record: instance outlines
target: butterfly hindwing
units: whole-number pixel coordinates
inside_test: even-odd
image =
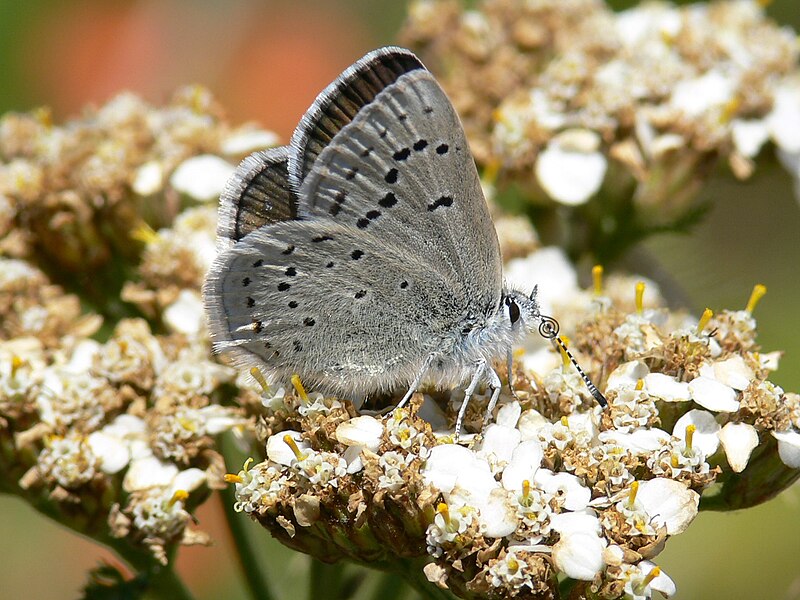
[[[236,242],[249,233],[267,224],[293,219],[297,217],[297,200],[289,185],[288,170],[288,147],[284,146],[254,153],[244,159],[239,165],[221,194],[217,233],[221,241]]]
[[[281,378],[299,372],[322,389],[335,391],[362,387],[365,391],[407,386],[426,357],[437,348],[454,324],[446,319],[452,310],[447,283],[416,257],[412,249],[392,246],[350,227],[318,220],[280,222],[260,228],[217,257],[210,271],[204,290],[215,350],[229,350],[243,366],[265,366]],[[393,339],[393,353],[388,356],[384,339]]]

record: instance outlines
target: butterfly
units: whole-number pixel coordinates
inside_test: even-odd
[[[492,363],[503,356],[511,365],[511,351],[532,329],[541,328],[560,342],[552,321],[540,313],[535,287],[529,294],[504,286],[499,244],[460,119],[440,84],[412,52],[395,46],[374,50],[348,68],[316,98],[297,126],[289,145],[252,154],[241,163],[221,196],[218,229],[219,251],[205,282],[204,293],[214,350],[231,353],[240,366],[260,368],[283,380],[296,373],[317,390],[356,401],[370,395],[405,390],[401,407],[424,382],[447,388],[467,384],[456,424],[456,436],[460,432],[469,399],[482,382],[492,391],[487,415],[494,409],[502,384]],[[604,405],[605,398],[581,371],[594,396]]]

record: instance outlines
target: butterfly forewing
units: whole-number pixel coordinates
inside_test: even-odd
[[[309,218],[334,221],[400,246],[413,244],[418,255],[445,278],[460,311],[484,312],[498,304],[502,280],[499,247],[477,173],[460,121],[446,95],[430,73],[420,69],[404,74],[386,88],[334,137],[317,158],[299,190],[299,213]]]

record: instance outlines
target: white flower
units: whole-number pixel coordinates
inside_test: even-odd
[[[727,359],[701,365],[699,371],[700,375],[717,381],[736,390],[740,391],[746,389],[755,377],[755,375],[750,367],[748,367],[741,355],[735,355]]]
[[[734,472],[739,473],[743,471],[746,467],[752,452],[758,445],[759,441],[758,433],[752,425],[745,423],[741,423],[729,422],[719,431],[718,435],[726,455],[729,464]]]
[[[701,76],[694,79],[681,80],[673,89],[671,99],[672,106],[681,111],[690,117],[696,117],[707,111],[715,108],[720,109],[733,100],[738,83],[734,78],[716,69],[712,69]]]
[[[109,475],[120,471],[128,465],[132,458],[140,458],[151,455],[151,451],[148,442],[148,432],[145,422],[138,417],[126,414],[121,414],[113,422],[102,429],[89,435],[87,442],[98,459],[101,470]]]
[[[541,443],[537,440],[529,440],[520,443],[514,450],[511,459],[503,471],[501,480],[504,488],[510,491],[518,491],[522,490],[524,481],[533,482],[537,471],[541,465],[543,457],[543,451]]]
[[[431,449],[430,453],[422,470],[423,480],[441,492],[447,503],[457,506],[467,506],[478,511],[481,528],[487,537],[503,537],[516,530],[517,522],[508,494],[495,479],[488,462],[466,448],[453,444],[442,444]]]
[[[456,509],[451,509],[445,504],[439,506],[433,522],[428,527],[426,533],[427,551],[436,558],[443,554],[443,546],[453,542],[459,535],[463,534],[472,523],[474,518],[474,511],[468,507],[460,507]]]
[[[206,154],[187,159],[177,167],[170,177],[170,185],[179,192],[201,201],[208,201],[217,199],[223,190],[227,181],[234,171],[234,166],[217,156]]]
[[[279,137],[274,132],[261,129],[243,129],[235,132],[222,141],[220,148],[223,154],[234,155],[242,155],[278,145],[280,141]]]
[[[700,495],[681,483],[667,478],[658,477],[653,479],[639,482],[635,500],[635,507],[647,515],[647,522],[657,527],[665,527],[668,535],[676,535],[684,532],[698,513]],[[624,504],[628,501],[624,500],[620,504]]]
[[[630,361],[620,365],[613,371],[609,375],[606,388],[606,391],[629,388],[634,388],[639,380],[643,380],[649,373],[649,369],[646,364],[640,361]]]
[[[587,507],[591,497],[591,490],[582,484],[581,480],[572,474],[561,472],[556,473],[543,468],[536,471],[534,481],[537,486],[549,494],[555,496],[564,509],[571,511],[578,511]]]
[[[266,450],[267,456],[269,460],[280,465],[287,466],[291,465],[306,453],[311,451],[310,445],[304,441],[300,432],[287,430],[271,436],[267,439]],[[294,447],[286,440],[290,439],[294,442]],[[295,452],[295,448],[299,451],[300,457]]]
[[[351,474],[360,471],[363,467],[363,462],[361,457],[362,449],[366,448],[374,452],[378,450],[382,437],[384,426],[381,421],[370,416],[360,416],[337,425],[335,436],[338,441],[349,447],[344,456],[348,464],[347,472]]]
[[[590,581],[602,570],[605,565],[603,555],[607,542],[605,538],[599,537],[602,529],[596,516],[589,513],[580,512],[555,515],[551,516],[551,528],[561,534],[558,542],[554,545],[552,553],[554,563],[561,572],[574,579]]]
[[[191,338],[197,338],[206,326],[206,315],[202,299],[196,290],[184,289],[179,292],[177,298],[165,308],[162,317],[165,325],[173,332],[184,334]]]
[[[138,167],[134,174],[133,181],[131,185],[133,191],[140,196],[148,196],[154,194],[162,189],[164,180],[164,173],[163,166],[158,161],[149,161]]]
[[[60,485],[69,489],[76,488],[88,482],[96,475],[97,458],[94,454],[82,435],[72,433],[66,437],[56,437],[50,438],[46,446],[41,452],[38,458],[38,465],[41,472],[48,475]]]
[[[575,269],[563,249],[552,246],[539,249],[523,258],[519,258],[509,261],[504,270],[504,275],[508,285],[520,289],[530,289],[534,283],[539,285],[537,298],[541,311],[546,314],[551,313],[555,305],[581,293]],[[556,361],[561,359],[556,356]]]
[[[345,460],[335,453],[323,452],[310,452],[306,457],[295,462],[293,466],[314,485],[338,487],[338,479],[344,476],[347,472],[347,464]]]
[[[736,397],[736,393],[733,388],[709,377],[700,376],[689,382],[689,388],[691,399],[701,406],[715,412],[736,412],[739,408],[739,402]]]
[[[685,442],[687,427],[691,425],[694,429],[692,435],[692,446],[697,448],[706,456],[712,455],[717,451],[719,444],[719,438],[720,426],[716,421],[713,414],[706,411],[696,409],[686,412],[676,423],[673,430],[673,436]]]
[[[644,560],[636,565],[622,565],[620,574],[618,578],[625,581],[625,588],[626,597],[630,600],[646,600],[652,597],[653,591],[658,591],[668,597],[676,593],[675,583],[658,567],[651,562]]]
[[[378,449],[384,429],[384,425],[381,421],[370,416],[359,416],[342,423],[337,426],[335,434],[337,440],[342,443],[348,446],[356,446],[366,448],[375,451]]]
[[[780,458],[788,467],[796,469],[800,467],[800,432],[794,429],[790,429],[785,431],[779,432],[773,431],[772,434],[778,441],[778,449]]]
[[[690,396],[689,385],[685,382],[678,381],[673,377],[660,373],[648,373],[644,379],[644,388],[649,395],[668,402],[679,402],[688,401]]]
[[[613,430],[601,432],[598,436],[601,442],[616,444],[638,455],[648,454],[662,448],[665,444],[669,443],[670,438],[670,434],[657,428],[650,428],[648,429],[638,429],[628,433],[624,433]]]
[[[415,457],[410,454],[406,455],[393,451],[388,451],[380,456],[379,464],[385,473],[379,477],[378,488],[393,491],[398,491],[405,483],[402,474]]]
[[[274,504],[279,494],[286,484],[287,478],[276,468],[265,462],[260,463],[251,468],[248,468],[253,459],[248,459],[243,468],[233,479],[235,483],[235,498],[234,511],[251,513],[263,507]]]
[[[562,132],[552,138],[544,151],[540,153],[536,162],[535,173],[539,184],[551,198],[563,204],[573,206],[585,203],[600,189],[607,169],[607,159],[600,149],[600,136],[595,132],[584,129],[575,129]]]
[[[528,565],[523,559],[517,556],[513,550],[509,549],[504,556],[489,568],[490,581],[494,587],[501,587],[520,588],[523,586],[533,587],[531,576],[527,571]]]
[[[520,442],[521,434],[519,430],[513,427],[509,427],[492,423],[486,427],[483,433],[483,438],[477,448],[477,455],[487,461],[490,465],[495,473],[500,472],[507,465]]]
[[[764,120],[756,119],[748,120],[736,119],[731,122],[731,130],[733,142],[740,154],[748,158],[755,158],[759,153],[763,145],[769,139],[769,129],[767,124]]]

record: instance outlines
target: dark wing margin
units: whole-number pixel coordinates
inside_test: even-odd
[[[403,74],[425,67],[413,53],[400,47],[384,47],[371,52],[346,69],[340,76],[320,93],[302,118],[291,139],[289,161],[289,178],[293,189],[297,191],[317,157],[337,133],[355,117],[364,106],[372,102],[383,89],[394,82]]]
[[[243,159],[227,183],[220,197],[217,236],[222,241],[237,242],[251,232],[268,224],[297,218],[297,200],[289,184],[288,169],[288,161],[289,147],[283,146],[254,153]]]

